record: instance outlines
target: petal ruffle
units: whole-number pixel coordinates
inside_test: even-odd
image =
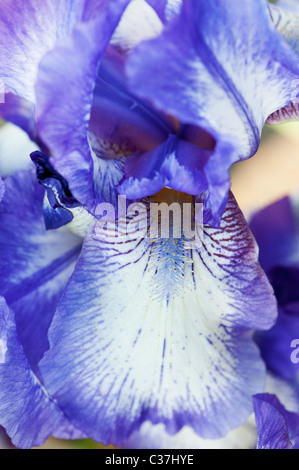
[[[120,445],[147,420],[155,424],[164,423],[169,434],[177,433],[185,424],[191,427],[201,436],[211,438],[221,437],[245,421],[252,411],[251,395],[263,389],[264,367],[248,330],[269,328],[276,318],[276,302],[266,278],[258,264],[255,243],[232,196],[219,229],[205,228],[203,245],[200,249],[186,250],[183,239],[159,239],[105,238],[98,225],[87,235],[80,260],[60,302],[49,333],[51,347],[39,365],[47,388],[76,426],[97,441]]]
[[[299,54],[299,8],[297,2],[291,1],[288,10],[283,9],[285,7],[284,2],[280,2],[278,6],[274,5],[270,5],[271,14],[273,22],[276,28],[296,53]],[[269,124],[278,124],[293,120],[298,120],[299,114],[299,79],[294,79],[291,84],[292,88],[292,102],[287,106],[277,110],[269,116],[266,123]],[[290,8],[292,3],[293,8]],[[281,5],[283,8],[279,8]]]
[[[229,433],[224,438],[211,440],[200,438],[191,428],[183,427],[179,433],[172,436],[167,433],[164,425],[153,425],[149,422],[144,423],[139,431],[133,433],[123,447],[127,449],[255,449],[257,439],[255,427],[251,419],[243,425]]]
[[[81,240],[66,229],[59,231],[46,232],[43,216],[43,208],[44,190],[36,181],[34,171],[18,172],[18,174],[5,180],[6,191],[0,205],[0,223],[1,227],[0,236],[0,275],[1,279],[0,294],[5,297],[8,304],[15,311],[17,331],[26,355],[31,365],[34,369],[48,346],[47,332],[58,301],[65,285],[74,268],[74,264],[80,252]]]
[[[181,123],[194,125],[205,129],[214,137],[218,145],[230,142],[231,146],[230,155],[223,160],[220,151],[211,156],[206,168],[207,174],[213,175],[213,180],[209,181],[211,193],[219,194],[224,182],[228,180],[228,166],[241,159],[248,158],[254,154],[259,144],[261,130],[268,116],[276,110],[290,103],[293,91],[291,82],[299,76],[299,61],[295,54],[275,29],[272,23],[267,5],[263,0],[247,0],[240,2],[233,0],[222,2],[215,0],[207,2],[184,1],[181,13],[169,24],[158,38],[142,43],[133,50],[128,60],[127,71],[130,84],[135,94],[149,101],[159,109],[179,119]],[[217,180],[212,169],[218,168]]]

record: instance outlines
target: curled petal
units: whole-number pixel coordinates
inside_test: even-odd
[[[255,449],[257,438],[256,433],[256,429],[251,419],[243,425],[227,434],[226,436],[220,439],[202,439],[189,427],[184,427],[176,434],[172,436],[167,433],[164,425],[153,425],[149,422],[144,423],[139,431],[133,433],[123,447],[127,449],[214,449]]]
[[[267,118],[272,112],[289,104],[293,93],[292,80],[297,79],[299,75],[299,61],[296,55],[274,28],[266,3],[262,0],[247,0],[240,2],[233,0],[222,2],[215,0],[207,2],[188,1],[183,2],[181,13],[170,22],[158,38],[142,43],[131,52],[127,65],[127,72],[130,85],[135,94],[149,101],[160,110],[176,117],[181,123],[194,125],[205,129],[213,136],[220,147],[225,143],[231,143],[230,153],[223,158],[220,149],[206,166],[207,174],[213,175],[212,168],[218,168],[217,176],[209,180],[210,192],[215,194],[224,201],[227,196],[222,194],[224,181],[229,180],[227,164],[231,165],[238,160],[250,157],[255,153],[259,144],[261,130]]]

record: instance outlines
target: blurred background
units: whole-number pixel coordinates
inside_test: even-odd
[[[299,193],[299,123],[290,123],[272,127],[266,126],[264,130],[260,147],[256,155],[250,159],[244,162],[236,164],[232,169],[231,173],[232,183],[232,190],[239,204],[247,219],[255,212],[277,200],[285,196],[295,192]],[[66,448],[71,449],[75,448],[80,449],[103,449],[104,447],[90,440],[70,441],[63,441],[51,438],[39,449],[61,449]],[[13,448],[2,430],[0,430],[0,449]]]

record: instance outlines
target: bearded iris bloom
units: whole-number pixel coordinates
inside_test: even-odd
[[[187,426],[204,439],[219,439],[246,421],[252,411],[252,395],[264,392],[265,366],[252,339],[253,330],[266,330],[274,324],[277,312],[276,300],[267,277],[258,263],[256,244],[229,188],[229,168],[235,162],[252,156],[258,147],[262,127],[269,116],[290,104],[294,95],[293,81],[299,79],[299,57],[275,28],[268,5],[264,0],[156,2],[117,0],[44,1],[41,7],[33,0],[0,3],[0,77],[5,86],[5,102],[0,107],[1,115],[26,131],[38,147],[31,157],[36,167],[4,177],[1,187],[0,286],[0,422],[18,447],[38,446],[51,434],[63,438],[90,437],[106,444],[122,445],[147,422],[162,426],[169,436]],[[120,193],[132,201],[199,200],[204,204],[204,236],[201,248],[187,250],[184,239],[103,239],[96,236],[97,206],[104,201],[115,205]]]

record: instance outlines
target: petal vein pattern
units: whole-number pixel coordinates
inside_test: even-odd
[[[258,352],[251,339],[251,329],[265,329],[271,327],[276,317],[276,304],[271,287],[257,262],[257,250],[253,239],[232,195],[219,230],[205,227],[203,246],[200,250],[186,250],[182,239],[141,239],[101,237],[96,226],[86,238],[78,264],[59,305],[49,333],[50,349],[39,364],[47,388],[68,416],[72,416],[74,425],[96,440],[121,445],[146,419],[155,424],[164,423],[169,434],[175,433],[188,424],[203,438],[218,438],[245,421],[252,412],[251,396],[264,385],[264,368]],[[157,282],[160,291],[152,290]],[[174,256],[168,257],[171,249]]]

